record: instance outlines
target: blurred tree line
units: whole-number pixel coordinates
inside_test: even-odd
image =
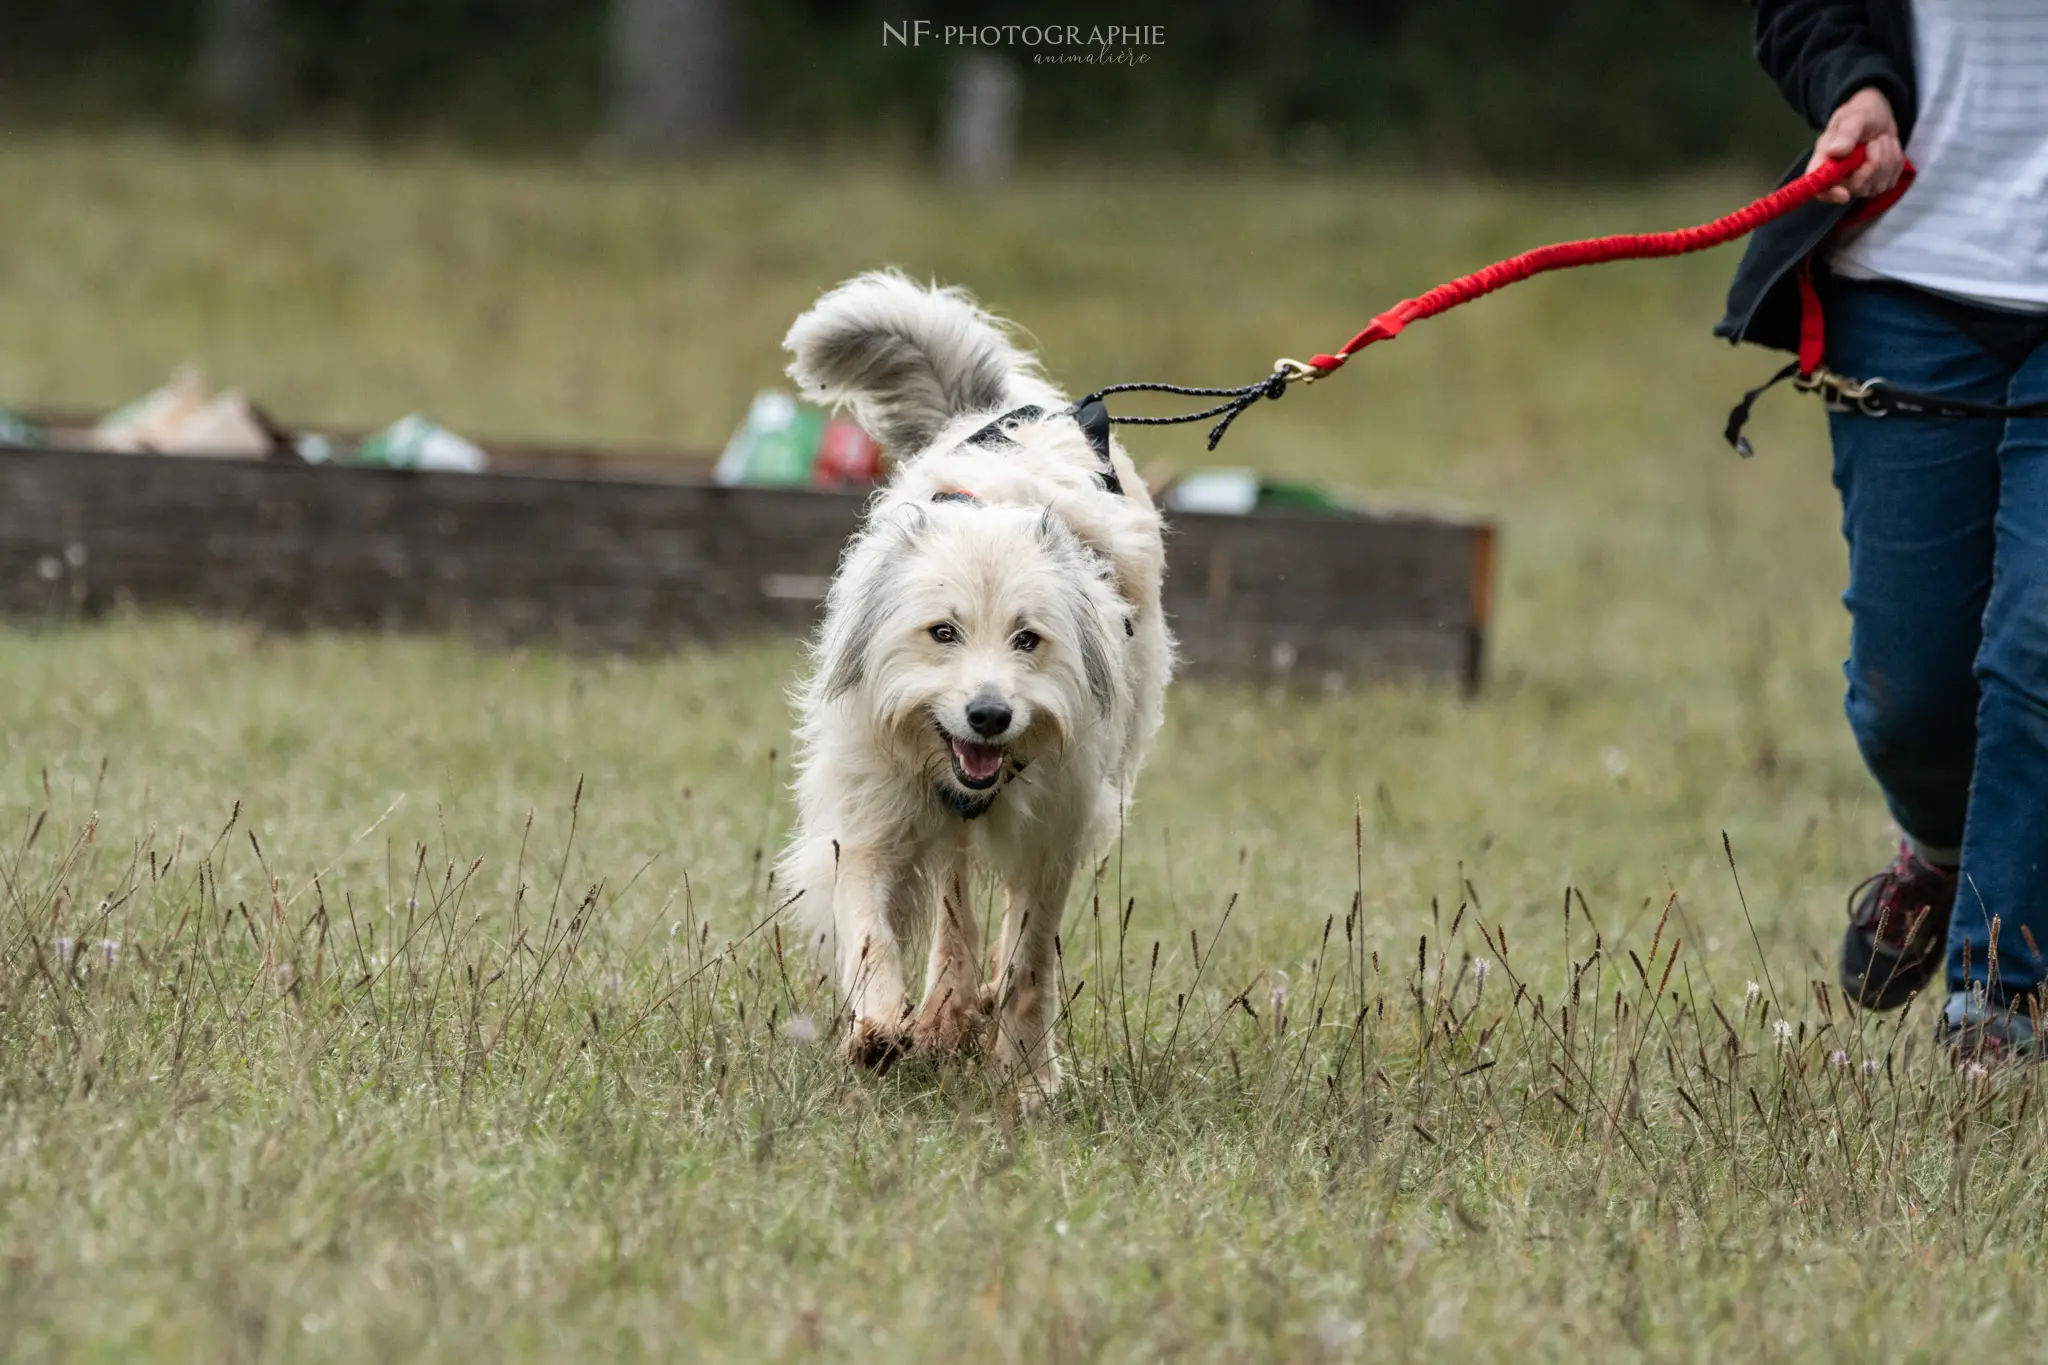
[[[966,0],[553,0],[58,0],[0,5],[0,117],[18,125],[163,125],[466,141],[490,147],[581,147],[607,135],[668,147],[724,142],[884,146],[914,154],[934,144],[951,71],[972,50],[936,42],[884,46],[883,23],[1027,23],[1163,25],[1166,40],[1141,67],[1038,66],[1021,47],[1005,52],[1021,76],[1019,125],[1026,155],[1163,155],[1243,161],[1365,157],[1527,175],[1617,175],[1723,159],[1781,161],[1803,134],[1749,58],[1748,7],[1731,0],[1190,0],[1085,6]]]

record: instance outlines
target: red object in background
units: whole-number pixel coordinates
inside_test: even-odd
[[[835,418],[827,423],[823,430],[813,470],[815,484],[829,487],[850,484],[870,484],[880,481],[883,472],[881,447],[861,428],[852,422]]]

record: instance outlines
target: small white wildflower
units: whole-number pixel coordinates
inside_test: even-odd
[[[1629,760],[1626,754],[1618,749],[1610,747],[1603,752],[1602,759],[1603,767],[1610,777],[1619,780],[1628,772]]]
[[[121,946],[121,940],[108,938],[99,940],[98,947],[103,964],[110,971],[117,965],[118,957]]]
[[[1057,1236],[1064,1238],[1068,1235],[1069,1229],[1069,1224],[1064,1220],[1058,1220],[1053,1224],[1053,1229]]]
[[[786,1038],[793,1042],[801,1044],[809,1044],[816,1041],[818,1033],[815,1021],[809,1015],[793,1015],[785,1023],[782,1030]]]
[[[53,938],[51,945],[52,953],[59,967],[68,969],[74,960],[76,948],[76,940],[68,937]]]
[[[1975,1082],[1982,1081],[1988,1078],[1989,1070],[1983,1063],[1973,1061],[1966,1066],[1964,1070],[1965,1077],[1970,1081]]]
[[[677,937],[682,927],[682,921],[674,921],[671,926],[669,936],[672,940]]]
[[[1760,1000],[1762,989],[1758,982],[1750,981],[1746,983],[1745,994],[1745,1006],[1753,1006]]]
[[[1773,1022],[1773,1031],[1780,1046],[1790,1045],[1795,1033],[1794,1025],[1789,1021],[1780,1019]]]
[[[1860,1064],[1859,1071],[1865,1075],[1876,1075],[1881,1069],[1879,1063],[1874,1059],[1866,1059]]]
[[[1838,1049],[1830,1054],[1829,1065],[1839,1068],[1844,1068],[1848,1067],[1850,1060],[1845,1050]]]

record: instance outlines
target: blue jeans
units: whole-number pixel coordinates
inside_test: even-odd
[[[1946,956],[1949,989],[1985,984],[2000,1005],[2048,980],[2048,421],[1922,419],[1833,413],[1829,420],[1851,569],[1844,599],[1852,621],[1846,712],[1857,742],[1901,829],[1924,857],[1962,869]],[[2048,401],[2048,318],[1957,306],[1896,286],[1838,282],[1827,309],[1827,364],[1854,378],[1882,377],[1899,387],[1989,404]],[[1989,979],[1996,923],[1996,981]]]

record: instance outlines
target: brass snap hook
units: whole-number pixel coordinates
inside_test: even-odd
[[[1329,372],[1295,359],[1283,357],[1275,361],[1275,372],[1284,374],[1286,383],[1291,383],[1298,381],[1311,384]]]

